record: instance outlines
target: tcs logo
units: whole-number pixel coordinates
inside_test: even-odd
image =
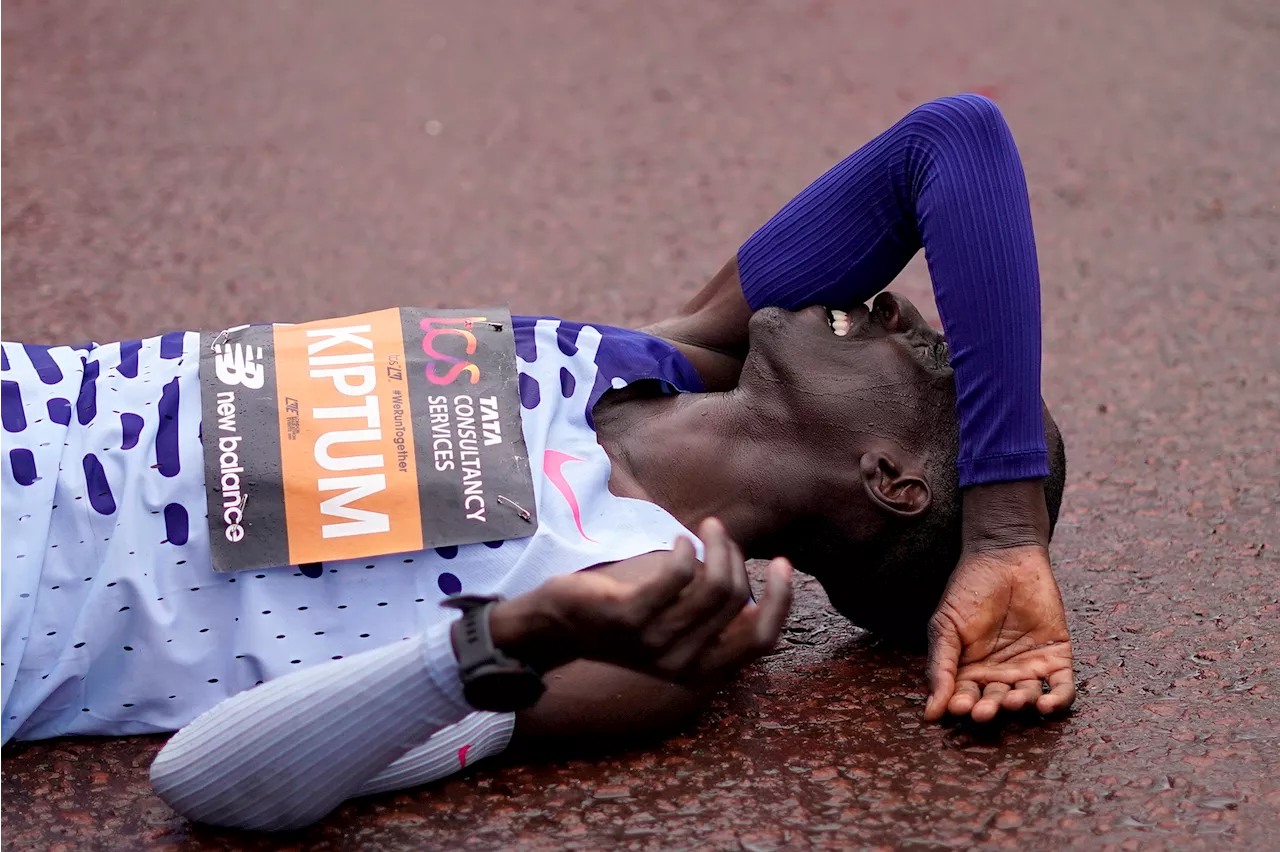
[[[470,330],[474,324],[487,322],[487,317],[467,317],[443,318],[427,317],[420,320],[420,327],[423,331],[422,348],[429,360],[425,369],[425,375],[428,381],[435,385],[447,385],[452,383],[463,373],[468,374],[470,383],[477,384],[480,378],[480,368],[472,362],[439,352],[435,347],[438,340],[448,336],[461,337],[465,343],[465,355],[474,355],[479,342]],[[438,362],[449,365],[443,374],[437,371]],[[436,323],[445,326],[436,328]]]

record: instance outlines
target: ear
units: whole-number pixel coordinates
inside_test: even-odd
[[[923,473],[914,466],[908,468],[901,464],[895,456],[882,450],[874,450],[861,455],[860,466],[864,489],[873,503],[886,513],[903,518],[917,517],[928,509],[932,501],[931,488]]]

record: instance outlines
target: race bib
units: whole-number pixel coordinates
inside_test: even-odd
[[[522,431],[513,333],[508,309],[394,309],[298,324],[252,325],[201,335],[202,444],[204,448],[209,529],[214,570],[223,572],[358,558],[532,535],[537,523],[530,467]]]

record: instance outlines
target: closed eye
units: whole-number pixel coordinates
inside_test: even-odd
[[[936,370],[943,370],[949,367],[950,354],[948,346],[944,339],[938,338],[934,340],[916,340],[912,342],[911,348],[918,361],[928,368]]]
[[[950,352],[949,347],[944,339],[939,339],[934,346],[934,352],[937,362],[940,367],[945,367],[949,366],[950,358]]]

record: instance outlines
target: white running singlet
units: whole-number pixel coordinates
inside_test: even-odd
[[[533,537],[307,566],[218,575],[210,567],[200,423],[197,333],[189,332],[99,346],[51,347],[3,343],[2,595],[3,599],[3,742],[75,734],[124,735],[176,730],[224,698],[290,672],[404,639],[456,614],[437,605],[444,597],[460,593],[519,595],[555,576],[673,546],[676,536],[694,537],[666,511],[646,501],[617,497],[607,489],[611,466],[596,438],[590,409],[608,389],[657,378],[670,393],[703,389],[693,366],[670,344],[636,331],[520,316],[514,319],[524,433],[532,468],[539,524]]]

